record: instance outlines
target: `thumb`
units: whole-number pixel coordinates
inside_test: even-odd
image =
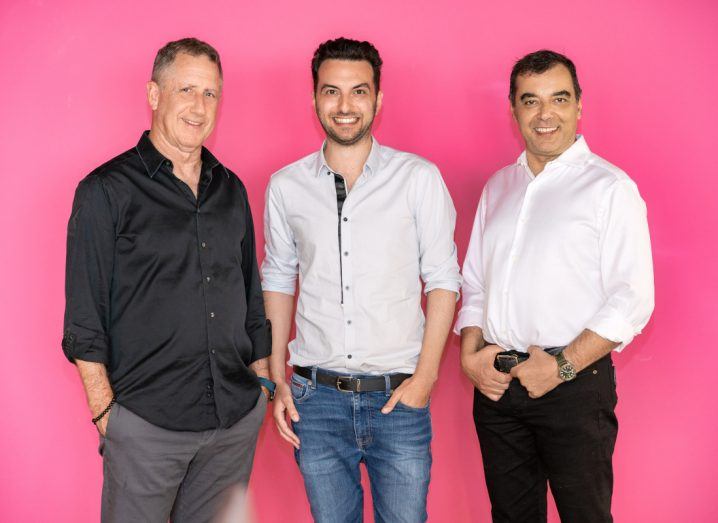
[[[527,351],[529,355],[532,355],[537,352],[542,352],[542,349],[538,347],[534,346],[530,346]]]
[[[398,396],[395,392],[394,394],[392,394],[390,398],[385,405],[381,410],[382,414],[388,414],[392,411],[399,400],[399,394]]]

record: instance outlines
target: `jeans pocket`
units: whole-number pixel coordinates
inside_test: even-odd
[[[314,389],[311,386],[309,380],[300,376],[293,374],[290,380],[290,387],[293,399],[295,403],[300,403],[309,398],[312,394]]]
[[[395,407],[409,411],[417,412],[419,413],[428,411],[430,406],[430,398],[426,405],[422,407],[415,407],[404,404],[401,400],[398,401]]]

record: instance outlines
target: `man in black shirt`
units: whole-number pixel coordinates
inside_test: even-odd
[[[253,223],[244,184],[201,145],[213,130],[222,84],[221,62],[215,49],[204,42],[190,38],[168,43],[157,55],[146,94],[153,113],[151,130],[143,134],[136,146],[95,170],[78,185],[68,228],[64,354],[79,368],[93,419],[101,436],[104,470],[102,521],[183,521],[207,521],[217,513],[234,487],[248,481],[258,432],[272,385],[267,379],[270,342],[257,267]]]

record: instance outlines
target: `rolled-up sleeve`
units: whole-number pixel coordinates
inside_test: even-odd
[[[466,256],[464,262],[462,274],[463,278],[462,292],[463,296],[462,303],[454,330],[459,335],[462,328],[474,326],[484,329],[485,297],[484,272],[482,261],[482,239],[485,215],[485,190],[481,198],[476,212]]]
[[[245,201],[245,213],[246,233],[242,243],[242,268],[245,285],[247,312],[245,326],[247,334],[252,342],[252,362],[269,356],[271,352],[271,338],[270,325],[266,318],[256,254],[256,246],[253,219],[247,194],[245,189],[244,193]]]
[[[424,292],[428,293],[435,289],[442,289],[455,292],[459,296],[461,285],[461,278],[457,258],[457,251],[454,239],[456,213],[451,197],[438,169],[432,165],[426,176],[422,176],[416,212],[416,219],[419,243],[420,267],[421,278],[424,283]]]
[[[646,207],[638,192],[636,184],[629,180],[620,180],[613,183],[607,194],[599,216],[601,258],[600,262],[603,291],[606,297],[604,304],[587,325],[588,329],[609,340],[619,343],[618,351],[631,342],[635,335],[639,334],[648,321],[654,308],[654,287],[652,259]]]
[[[266,193],[265,204],[264,225],[265,247],[265,258],[262,264],[262,290],[267,291],[273,291],[291,295],[295,294],[298,269],[298,258],[294,238],[288,222],[281,196],[270,180]]]
[[[76,359],[107,364],[109,355],[108,329],[110,306],[110,292],[114,262],[115,226],[109,198],[101,179],[98,175],[90,175],[79,184],[75,194],[71,216],[68,224],[66,270],[66,304],[62,345],[65,356],[73,363]]]

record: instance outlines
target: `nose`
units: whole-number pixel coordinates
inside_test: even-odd
[[[541,103],[539,106],[539,113],[538,115],[541,120],[546,120],[550,119],[553,115],[553,109],[550,105],[550,104],[545,103]]]
[[[206,107],[205,106],[207,99],[203,92],[197,92],[194,97],[192,107],[193,112],[200,115],[204,115],[206,111]]]
[[[339,104],[339,109],[340,113],[346,114],[350,112],[350,105],[349,96],[343,95],[344,94],[340,95]]]

